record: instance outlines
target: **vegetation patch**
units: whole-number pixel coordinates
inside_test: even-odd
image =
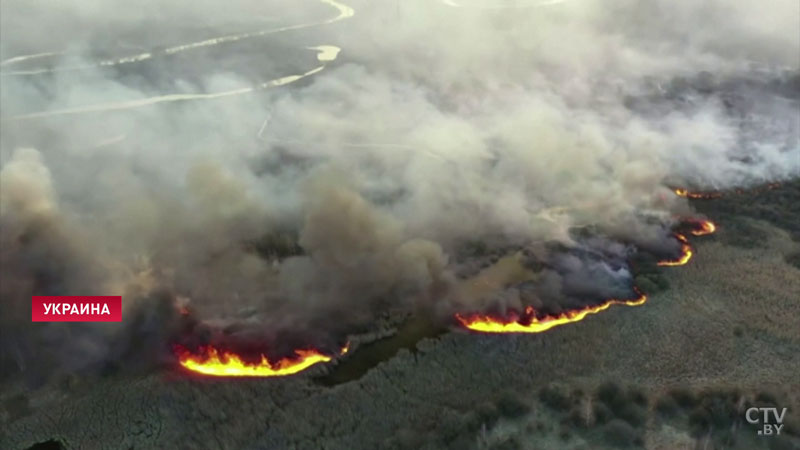
[[[540,389],[539,394],[539,400],[546,406],[556,411],[565,411],[571,406],[573,402],[566,387],[559,384],[553,383]]]
[[[607,382],[598,387],[594,404],[595,419],[597,423],[606,423],[618,419],[626,422],[633,427],[640,428],[645,424],[647,416],[647,398],[641,390],[631,387],[624,389],[615,383],[611,382]]]
[[[631,267],[634,277],[634,283],[640,291],[646,294],[652,294],[669,289],[669,284],[661,269],[658,265],[658,260],[654,255],[644,252],[639,252],[633,256],[630,262]]]
[[[28,448],[27,450],[64,450],[65,446],[59,441],[54,439],[49,440],[37,443]]]
[[[608,444],[616,448],[642,447],[643,443],[643,438],[640,432],[628,423],[619,419],[614,419],[603,426],[603,436]]]
[[[737,218],[743,217],[765,221],[773,225],[788,231],[795,241],[800,241],[800,182],[800,178],[772,185],[756,186],[749,189],[730,191],[725,191],[720,198],[691,200],[693,206],[700,212],[712,218],[717,222],[724,224],[723,241],[729,240],[732,245],[752,246],[760,239],[764,239],[763,232]]]
[[[745,418],[746,411],[752,407],[771,407],[780,408],[778,399],[786,397],[767,390],[746,394],[734,388],[721,388],[707,389],[697,392],[682,388],[670,390],[655,402],[655,411],[658,417],[688,431],[690,435],[708,448],[723,449],[728,448],[745,449],[754,448],[753,445],[769,445],[769,448],[800,448],[797,436],[797,424],[787,417],[779,440],[776,435],[767,442],[759,439],[760,424],[750,424]]]
[[[799,269],[800,269],[800,252],[796,252],[786,256],[785,259],[787,263]]]
[[[530,405],[519,399],[519,395],[512,392],[505,392],[501,394],[496,403],[498,412],[504,417],[513,418],[520,417],[530,412]]]
[[[259,256],[268,260],[281,260],[291,256],[302,255],[304,252],[298,241],[298,237],[294,233],[278,232],[271,232],[248,244]]]

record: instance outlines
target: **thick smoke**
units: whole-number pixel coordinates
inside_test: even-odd
[[[170,340],[187,333],[200,341],[217,333],[287,347],[286,341],[333,346],[349,332],[366,329],[381,312],[431,309],[447,317],[457,310],[533,307],[547,313],[631,294],[631,277],[626,261],[638,247],[665,256],[679,251],[668,229],[691,210],[670,188],[721,189],[789,178],[800,175],[800,8],[794,0],[776,0],[766,5],[740,0],[635,2],[626,0],[383,2],[258,2],[239,0],[223,8],[216,2],[81,2],[47,4],[10,0],[3,2],[0,47],[2,78],[1,194],[2,256],[0,363],[10,371],[77,370],[161,355]],[[31,295],[123,295],[123,324],[107,326],[31,324],[27,315]],[[515,269],[479,270],[520,250]],[[471,244],[489,247],[488,252],[464,252]],[[180,317],[179,307],[189,308],[192,317]]]

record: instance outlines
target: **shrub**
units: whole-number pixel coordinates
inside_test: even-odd
[[[518,450],[522,448],[521,444],[517,438],[512,436],[492,445],[490,450]]]
[[[469,422],[469,418],[462,418],[461,416],[450,414],[446,414],[441,419],[436,429],[437,439],[440,443],[447,444],[453,442],[460,436],[467,433],[465,432],[470,429],[472,424]]]
[[[569,415],[564,419],[564,423],[575,427],[582,428],[587,426],[586,419],[582,413],[579,409],[572,409],[569,413]]]
[[[790,254],[785,257],[786,262],[791,265],[799,269],[800,269],[800,252]]]
[[[641,439],[639,435],[633,427],[624,421],[615,418],[603,427],[603,434],[606,441],[611,445],[615,447],[631,447],[636,445]]]
[[[660,398],[656,403],[655,408],[657,412],[663,416],[668,417],[673,417],[679,412],[680,408],[676,400],[671,396],[667,395]]]
[[[616,412],[617,417],[624,420],[634,427],[639,427],[645,424],[647,413],[646,409],[632,402],[625,405]]]
[[[634,282],[640,291],[646,294],[652,294],[659,291],[658,286],[648,277],[644,275],[636,275]]]
[[[778,435],[770,438],[769,443],[769,450],[797,450],[799,447],[793,444],[792,440],[788,436],[784,435]]]
[[[756,248],[763,245],[767,238],[767,234],[762,230],[741,219],[731,218],[725,221],[726,225],[725,231],[721,236],[722,242],[728,245],[743,248]]]
[[[698,406],[692,410],[689,416],[689,422],[690,434],[694,437],[700,437],[709,431],[711,420],[708,411],[703,408]]]
[[[405,428],[399,430],[391,440],[395,446],[401,449],[415,449],[420,447],[424,440],[424,435],[417,431]]]
[[[736,404],[739,398],[739,393],[734,391],[711,391],[704,394],[701,400],[701,406],[708,411],[712,426],[716,429],[721,429],[729,427],[739,418]]]
[[[540,389],[539,394],[539,398],[541,402],[552,409],[559,411],[563,411],[569,408],[571,402],[563,387],[557,384],[551,384]]]
[[[620,404],[623,393],[622,389],[616,383],[608,381],[602,384],[598,387],[597,392],[597,398],[610,407]]]
[[[610,409],[601,402],[597,402],[593,404],[593,412],[596,424],[603,424],[607,423],[613,419],[614,415]]]
[[[519,399],[517,395],[507,392],[501,395],[497,402],[497,408],[501,415],[505,417],[514,418],[520,417],[526,414],[530,411],[530,406]]]
[[[287,233],[272,232],[264,235],[250,244],[257,253],[263,257],[269,259],[283,259],[292,256],[303,254],[303,250],[298,243],[297,237]]]
[[[500,413],[497,407],[491,403],[485,402],[480,404],[472,414],[473,421],[470,422],[474,424],[474,429],[478,429],[482,426],[485,425],[487,429],[493,427],[499,418],[500,417]]]
[[[733,447],[736,443],[736,434],[731,428],[720,431],[713,440],[720,444],[720,448],[729,448]]]
[[[28,397],[23,394],[17,394],[6,399],[4,403],[4,408],[12,421],[18,418],[25,416],[31,412],[30,403]]]
[[[776,397],[772,392],[762,391],[757,394],[755,398],[756,402],[760,405],[767,406],[777,406],[778,402]]]
[[[27,450],[63,450],[65,447],[61,442],[57,440],[52,439],[47,441],[37,443],[28,448]]]
[[[635,388],[631,388],[624,390],[619,386],[612,382],[606,382],[598,387],[597,394],[598,403],[604,405],[612,416],[622,419],[631,425],[637,427],[643,425],[646,419],[646,411],[647,399],[643,392]],[[596,408],[596,413],[598,420],[609,419],[607,412],[599,408]]]
[[[669,394],[681,408],[688,409],[694,407],[697,402],[697,400],[695,396],[690,390],[682,388],[677,388],[670,391]]]
[[[639,406],[646,407],[648,403],[648,399],[646,394],[641,389],[633,387],[628,388],[628,396],[632,402]]]
[[[570,397],[571,403],[574,405],[579,405],[584,397],[584,393],[582,389],[578,388],[572,391]]]

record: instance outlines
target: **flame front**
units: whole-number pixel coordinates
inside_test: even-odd
[[[693,250],[687,238],[683,234],[675,233],[674,235],[681,245],[681,256],[675,260],[670,260],[660,261],[656,264],[660,266],[678,266],[685,265],[690,260],[693,255]],[[697,236],[707,235],[716,232],[716,226],[713,222],[706,220],[688,220],[697,227],[690,232],[694,235]]]
[[[284,358],[272,363],[262,353],[260,362],[251,362],[245,361],[236,354],[226,351],[220,351],[212,346],[201,347],[201,355],[196,355],[181,347],[178,351],[180,365],[191,371],[206,375],[228,377],[266,377],[291,375],[302,371],[317,363],[331,361],[331,357],[312,349],[295,351],[296,358]]]
[[[539,333],[564,324],[580,321],[589,315],[601,312],[616,304],[622,304],[632,306],[643,305],[647,299],[646,294],[641,294],[637,299],[624,300],[610,299],[599,305],[591,306],[581,310],[568,311],[557,316],[547,316],[540,319],[535,316],[533,308],[528,306],[525,311],[526,320],[514,316],[509,320],[496,318],[489,315],[476,314],[467,316],[456,314],[456,318],[462,325],[471,330],[488,333]]]
[[[681,256],[677,259],[673,260],[669,260],[659,261],[656,265],[663,266],[678,266],[685,265],[691,258],[693,254],[692,248],[687,239],[684,235],[676,233],[674,236],[680,241],[681,245]]]
[[[696,192],[691,192],[686,189],[679,188],[672,191],[677,195],[681,197],[693,199],[704,199],[717,198],[722,196],[722,194],[717,192],[706,193]]]
[[[714,233],[716,230],[716,226],[713,222],[705,220],[701,220],[696,222],[699,227],[698,229],[692,230],[692,234],[696,236],[708,235]]]
[[[456,319],[465,327],[473,331],[488,333],[539,333],[564,324],[577,322],[592,314],[596,314],[607,309],[611,306],[617,304],[636,306],[644,304],[648,298],[642,292],[638,298],[629,300],[610,299],[599,305],[587,307],[583,309],[568,311],[557,316],[547,316],[540,319],[536,317],[534,309],[528,306],[522,316],[515,314],[506,319],[498,318],[484,314],[455,315]],[[681,256],[677,259],[657,262],[659,266],[678,266],[686,264],[692,257],[693,251],[688,239],[682,234],[675,233],[675,237],[681,244]],[[716,230],[715,223],[705,220],[690,221],[698,227],[691,231],[696,236],[711,234]]]

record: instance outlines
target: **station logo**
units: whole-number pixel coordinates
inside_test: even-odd
[[[779,413],[778,408],[771,407],[769,408],[764,407],[760,408],[752,407],[746,411],[746,419],[748,423],[762,426],[756,434],[764,436],[776,435],[780,435],[784,425],[783,422],[787,408],[782,408]]]
[[[32,296],[32,322],[121,322],[121,296]]]

